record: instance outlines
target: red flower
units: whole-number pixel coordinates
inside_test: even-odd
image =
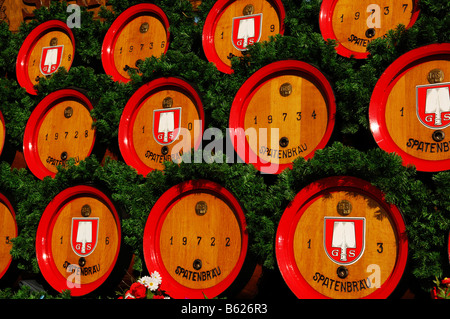
[[[145,298],[147,290],[145,286],[141,284],[136,282],[137,283],[133,283],[130,288],[130,292],[135,298],[140,299]]]
[[[446,278],[442,280],[441,283],[446,285],[450,284],[450,278]]]
[[[163,299],[166,298],[162,295],[155,295],[154,294],[153,299]]]
[[[434,287],[433,288],[431,291],[431,297],[432,299],[436,299],[438,298],[437,295],[437,289],[438,288]]]

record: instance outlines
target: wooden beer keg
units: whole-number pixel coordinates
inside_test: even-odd
[[[419,15],[419,11],[418,0],[407,0],[403,1],[389,0],[361,0],[357,1],[347,0],[324,0],[321,5],[319,24],[322,35],[325,40],[331,39],[336,41],[338,45],[336,49],[338,54],[347,57],[353,57],[359,59],[367,58],[368,54],[367,49],[367,45],[375,39],[385,37],[390,29],[394,29],[401,24],[408,28],[414,25]]]
[[[236,56],[242,56],[242,52],[246,50],[248,46],[261,41],[267,41],[270,37],[279,34],[284,34],[284,23],[285,13],[283,5],[280,0],[218,0],[211,9],[205,21],[202,37],[203,48],[208,61],[213,62],[219,71],[226,73],[232,73],[231,64],[231,57]]]
[[[169,27],[169,21],[162,9],[153,4],[145,3],[132,6],[120,14],[112,24],[108,30],[103,41],[101,55],[102,62],[105,72],[109,75],[116,81],[126,82],[130,81],[130,77],[128,73],[129,68],[138,70],[139,66],[145,59],[153,56],[158,57],[166,53],[169,45],[170,34]]]
[[[73,62],[75,50],[75,42],[73,34],[71,30],[65,23],[58,20],[50,20],[39,25],[27,36],[19,51],[16,63],[16,75],[19,85],[24,88],[30,94],[36,95],[37,93],[34,87],[42,77],[49,77],[61,67],[69,70]]]
[[[58,166],[64,166],[67,160],[74,157],[76,164],[90,155],[94,146],[95,140],[95,129],[92,125],[94,121],[90,114],[93,107],[90,101],[85,95],[78,91],[73,89],[63,89],[54,92],[46,96],[37,106],[33,111],[28,121],[25,129],[23,146],[25,159],[28,166],[35,176],[42,179],[46,176],[55,176]]]
[[[281,273],[288,286],[297,297],[307,299],[331,298],[335,299],[386,298],[391,295],[400,282],[407,262],[408,246],[404,221],[398,208],[385,202],[382,193],[368,182],[352,177],[343,176],[325,178],[309,185],[300,191],[284,212],[279,223],[276,236],[276,258]]]
[[[334,127],[336,107],[332,87],[324,75],[316,68],[304,62],[293,60],[284,60],[269,64],[256,72],[242,85],[235,97],[231,107],[229,120],[230,136],[237,155],[247,163],[251,163],[263,173],[278,174],[286,168],[291,167],[294,160],[299,157],[307,159],[313,156],[315,150],[322,148],[326,145],[332,133]]]
[[[5,146],[6,134],[6,126],[5,122],[4,117],[1,111],[0,112],[0,155],[1,155]]]
[[[144,85],[136,91],[127,103],[123,111],[120,121],[118,134],[120,151],[126,163],[136,169],[138,173],[146,176],[151,170],[164,170],[164,161],[176,161],[181,160],[177,143],[181,140],[183,144],[182,152],[190,152],[192,148],[197,149],[201,144],[204,126],[204,114],[202,101],[194,87],[180,78],[170,77],[156,79]]]
[[[184,182],[171,188],[162,195],[155,204],[150,213],[145,226],[144,235],[143,250],[146,266],[149,272],[158,271],[162,277],[161,289],[167,292],[172,298],[181,299],[187,298],[194,299],[213,298],[221,294],[231,286],[241,270],[247,253],[248,239],[245,217],[241,207],[236,198],[227,190],[216,183],[204,180]]]
[[[10,266],[12,261],[12,257],[10,253],[12,246],[12,241],[18,234],[18,229],[15,216],[15,212],[10,202],[6,196],[0,193],[0,256],[0,279],[6,274]]]
[[[447,240],[447,250],[449,262],[450,264],[450,232],[449,232]]]
[[[449,43],[429,45],[415,49],[401,56],[389,66],[379,79],[372,94],[369,109],[370,128],[378,146],[387,152],[395,152],[401,156],[405,165],[413,165],[420,171],[432,172],[450,170],[450,47]]]
[[[65,189],[53,198],[44,211],[38,226],[36,237],[36,251],[38,264],[42,274],[47,282],[57,291],[70,290],[72,296],[81,296],[91,293],[110,280],[115,266],[118,261],[121,244],[121,226],[119,214],[117,209],[107,195],[95,187],[84,185],[80,185]]]

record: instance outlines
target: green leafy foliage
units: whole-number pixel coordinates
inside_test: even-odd
[[[68,290],[62,292],[62,293],[54,295],[49,293],[46,291],[35,291],[30,287],[26,285],[22,285],[18,290],[14,290],[10,288],[7,288],[3,290],[0,290],[0,299],[17,300],[28,299],[32,300],[33,299],[40,299],[38,300],[46,299],[50,299],[54,300],[61,299],[70,299],[70,291]]]
[[[109,148],[118,154],[118,130],[122,112],[128,100],[139,87],[159,77],[180,77],[192,84],[202,97],[206,126],[227,130],[229,113],[234,97],[243,83],[256,71],[272,62],[290,59],[300,60],[312,64],[325,74],[333,87],[337,106],[336,125],[331,143],[309,160],[297,159],[292,168],[277,176],[262,175],[250,164],[196,161],[193,153],[190,163],[167,163],[164,171],[153,171],[144,178],[122,161],[92,156],[75,165],[72,160],[53,178],[37,179],[26,169],[12,169],[9,162],[0,162],[0,191],[12,197],[20,235],[13,240],[12,255],[20,271],[40,273],[35,254],[35,237],[40,218],[51,199],[66,188],[87,183],[97,186],[106,191],[120,209],[122,230],[125,243],[135,254],[135,270],[144,271],[142,239],[146,221],[154,204],[166,190],[184,181],[195,179],[206,179],[216,182],[231,191],[239,201],[245,213],[250,242],[250,251],[266,268],[277,268],[274,247],[277,225],[287,205],[303,187],[322,178],[340,175],[354,176],[368,181],[384,192],[387,201],[399,207],[406,222],[410,253],[409,266],[413,276],[427,292],[435,277],[450,276],[447,245],[450,226],[450,172],[431,174],[417,172],[414,167],[405,167],[398,155],[385,153],[375,145],[369,129],[368,109],[372,92],[380,76],[395,59],[410,50],[431,43],[450,42],[449,20],[450,2],[446,0],[422,0],[420,18],[410,30],[401,25],[390,31],[385,39],[377,39],[369,45],[370,57],[366,60],[349,59],[337,55],[334,42],[322,39],[319,26],[320,0],[283,0],[286,13],[285,34],[254,45],[241,58],[232,58],[233,74],[222,74],[205,58],[202,48],[202,32],[205,20],[216,0],[205,0],[195,12],[188,0],[156,0],[151,2],[162,8],[170,22],[170,45],[166,54],[159,57],[149,57],[140,65],[138,73],[131,71],[132,81],[126,84],[114,82],[104,71],[101,62],[101,48],[104,36],[116,17],[130,6],[149,1],[129,0],[110,0],[113,11],[103,9],[100,14],[104,19],[93,19],[91,12],[81,7],[81,28],[73,28],[76,45],[76,55],[71,70],[61,69],[51,77],[43,79],[37,84],[38,96],[30,96],[18,85],[15,73],[15,62],[21,45],[28,34],[40,23],[54,18],[65,22],[70,13],[66,11],[67,3],[52,1],[50,7],[35,10],[35,20],[23,24],[18,33],[11,33],[6,24],[0,22],[0,109],[5,119],[8,142],[16,152],[22,149],[24,131],[30,114],[44,97],[59,89],[73,87],[87,95],[94,105],[92,114],[97,132],[96,144]],[[23,288],[16,293],[8,289],[0,292],[0,298],[41,298],[43,294],[35,294]]]

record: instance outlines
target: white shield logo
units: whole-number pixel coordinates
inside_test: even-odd
[[[153,117],[153,134],[154,138],[158,144],[163,145],[168,145],[175,141],[178,137],[180,133],[181,117],[181,107],[175,108],[154,110]]]
[[[232,27],[232,42],[234,47],[238,50],[242,51],[246,50],[248,45],[251,45],[259,41],[261,37],[262,23],[262,13],[258,14],[250,15],[238,17],[233,18]]]
[[[40,64],[40,72],[44,75],[49,75],[57,71],[61,63],[62,59],[64,46],[62,45],[58,45],[60,46],[43,47],[42,50]]]
[[[91,254],[94,250],[97,244],[98,231],[99,223],[99,218],[72,218],[71,241],[72,249],[77,255],[81,257],[85,257]]]
[[[363,254],[365,247],[365,218],[358,218],[324,217],[324,248],[327,255],[333,262],[343,265],[348,265],[356,262]]]
[[[450,125],[450,83],[436,83],[438,84],[420,85],[416,87],[416,110],[418,118],[422,124],[431,129],[442,129]]]

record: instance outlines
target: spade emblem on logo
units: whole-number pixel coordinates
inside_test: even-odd
[[[329,258],[334,262],[341,265],[348,265],[357,261],[363,254],[365,246],[365,218],[331,217],[325,217],[324,222],[324,245],[325,251]]]

